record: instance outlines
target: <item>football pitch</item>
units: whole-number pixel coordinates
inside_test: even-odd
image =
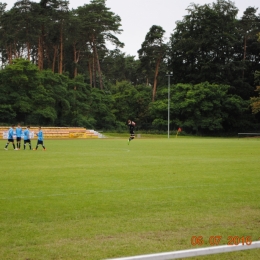
[[[0,191],[0,259],[38,260],[61,259],[80,259],[95,260],[198,248],[219,245],[235,244],[239,242],[245,243],[245,247],[250,246],[250,241],[260,241],[260,138],[193,138],[189,137],[153,138],[137,138],[128,145],[127,138],[55,140],[45,140],[46,152],[40,145],[37,151],[24,150],[14,151],[10,143],[7,151],[3,150],[6,140],[1,140]],[[260,259],[260,249],[242,251],[194,258],[193,259]],[[37,141],[32,140],[33,148]]]

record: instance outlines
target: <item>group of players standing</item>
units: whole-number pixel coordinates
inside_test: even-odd
[[[8,136],[7,138],[8,140],[6,144],[4,149],[8,151],[8,147],[9,143],[12,143],[14,150],[20,150],[21,146],[21,142],[22,136],[23,134],[24,143],[23,148],[26,149],[26,146],[28,143],[30,151],[32,149],[31,145],[30,132],[30,126],[27,126],[25,130],[23,131],[19,123],[15,129],[15,125],[12,125],[8,131]],[[43,145],[42,146],[45,151],[46,149],[43,143],[43,133],[41,129],[41,127],[39,127],[39,130],[36,134],[38,138],[36,146],[33,150],[37,150],[39,145]],[[16,148],[15,145],[14,137],[16,134]]]
[[[22,136],[23,133],[24,139],[24,145],[23,147],[25,151],[26,147],[27,142],[28,143],[30,151],[32,149],[31,145],[30,132],[30,126],[27,126],[25,130],[23,131],[19,123],[15,129],[15,125],[12,125],[8,131],[8,140],[6,144],[4,149],[8,151],[8,147],[9,143],[12,143],[14,150],[20,150],[21,146],[21,142]],[[128,120],[128,124],[127,122],[129,128],[130,136],[128,140],[128,145],[135,137],[134,129],[135,127],[135,122],[131,120]],[[39,145],[43,145],[42,146],[45,151],[46,149],[43,143],[43,133],[40,126],[39,126],[39,130],[36,134],[38,138],[36,146],[33,150],[37,150]],[[14,135],[16,135],[16,148],[15,146]]]

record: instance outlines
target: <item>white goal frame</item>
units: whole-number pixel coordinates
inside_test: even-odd
[[[208,247],[176,251],[168,252],[153,254],[142,255],[118,258],[108,259],[106,260],[166,260],[182,258],[186,258],[190,257],[208,255],[215,254],[232,252],[237,251],[255,249],[260,248],[260,241],[255,241],[248,245],[243,244],[245,243],[241,243],[237,245],[225,245]]]

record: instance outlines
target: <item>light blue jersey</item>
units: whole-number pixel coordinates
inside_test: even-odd
[[[29,129],[26,128],[26,130],[24,130],[24,140],[30,140],[30,133]]]
[[[13,139],[13,133],[14,135],[13,131],[13,128],[10,128],[8,132],[8,139]]]
[[[16,137],[17,137],[21,138],[22,134],[22,128],[21,127],[17,127],[16,130]]]
[[[42,130],[39,130],[38,134],[37,132],[38,139],[39,141],[43,141],[43,134]]]

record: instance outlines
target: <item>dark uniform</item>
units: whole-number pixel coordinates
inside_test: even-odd
[[[128,145],[129,143],[129,142],[135,138],[135,134],[134,131],[135,125],[136,125],[134,121],[128,120],[128,124],[130,135],[130,136],[128,140]]]

